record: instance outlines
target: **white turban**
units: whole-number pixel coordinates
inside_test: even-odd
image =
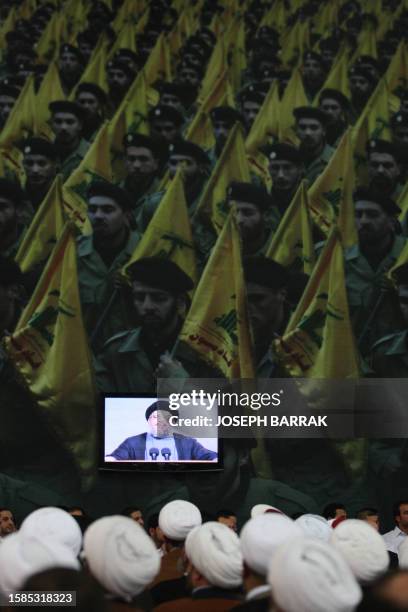
[[[158,573],[160,568],[160,556],[152,540],[138,523],[127,517],[119,516],[109,516],[97,520],[90,525],[84,535],[84,555],[92,574],[110,593],[116,595],[129,602],[140,593],[151,583]]]
[[[21,589],[28,578],[33,575],[48,569],[61,568],[80,570],[79,562],[71,550],[52,538],[44,539],[37,534],[30,535],[19,532],[10,535],[5,538],[0,548],[0,591],[6,594]]]
[[[262,576],[266,576],[269,565],[272,557],[281,544],[294,537],[301,537],[303,533],[300,527],[290,518],[282,514],[267,513],[255,517],[249,520],[244,526],[240,535],[242,553],[244,560],[249,568]]]
[[[329,525],[325,518],[319,515],[311,514],[305,514],[298,517],[295,521],[302,530],[305,536],[308,537],[328,542],[333,532],[333,530]]]
[[[363,584],[369,583],[379,576],[387,571],[389,564],[389,556],[383,538],[374,528],[364,521],[355,519],[350,519],[342,522],[333,530],[330,542],[342,555],[350,567],[354,575],[359,582]]]
[[[344,559],[332,546],[325,542],[314,539],[302,537],[283,544],[273,558],[268,573],[268,581],[271,587],[273,598],[279,607],[288,612],[353,612],[363,596],[361,589]]]
[[[38,535],[39,538],[44,539],[52,538],[71,549],[75,557],[79,554],[82,542],[82,535],[81,530],[76,520],[67,512],[61,509],[53,507],[45,507],[34,511],[25,518],[20,528],[20,532],[26,535]]]
[[[254,518],[265,513],[269,510],[273,511],[277,513],[284,514],[278,509],[277,508],[267,504],[258,504],[254,506],[253,506],[250,514],[252,519],[253,518]]]
[[[178,541],[184,541],[189,533],[193,528],[202,524],[202,518],[199,508],[190,502],[182,500],[175,500],[166,504],[160,511],[158,520],[159,526],[167,538]]]
[[[187,557],[194,566],[206,579],[211,585],[229,589],[237,588],[242,584],[243,561],[239,538],[234,531],[223,524],[211,521],[193,529],[186,538],[185,549]]]

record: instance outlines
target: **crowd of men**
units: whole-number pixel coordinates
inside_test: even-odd
[[[81,507],[64,508],[42,507],[25,516],[18,530],[12,511],[0,507],[0,597],[5,609],[18,595],[24,605],[33,590],[39,595],[50,590],[57,598],[61,591],[75,591],[77,609],[86,611],[121,610],[157,611],[226,610],[285,612],[401,612],[408,607],[408,500],[400,500],[394,506],[396,529],[381,536],[378,513],[375,508],[361,508],[355,518],[348,518],[346,507],[340,501],[328,504],[321,515],[305,514],[290,517],[277,508],[267,504],[256,504],[238,532],[237,518],[233,510],[221,509],[212,517],[203,515],[194,503],[178,499],[167,503],[145,523],[142,511],[138,506],[127,507],[119,514],[92,520]]]

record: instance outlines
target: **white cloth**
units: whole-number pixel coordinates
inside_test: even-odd
[[[311,514],[304,514],[297,518],[295,522],[302,530],[305,536],[308,537],[328,542],[332,534],[333,530],[330,526],[325,518],[319,515]]]
[[[387,549],[388,550],[397,554],[400,546],[407,536],[407,534],[402,531],[399,527],[395,527],[394,529],[386,533],[382,536],[386,545]]]
[[[0,591],[5,594],[22,589],[26,580],[36,573],[55,568],[63,568],[80,570],[80,564],[71,550],[53,538],[44,539],[38,535],[25,534],[20,531],[9,535],[4,539],[0,548]]]
[[[271,590],[269,585],[261,585],[259,586],[254,588],[249,591],[246,595],[245,600],[248,601],[261,598],[265,598],[271,594]]]
[[[247,566],[256,573],[262,576],[266,576],[270,561],[273,556],[281,544],[294,537],[300,537],[303,533],[301,528],[291,519],[283,514],[273,513],[265,513],[257,516],[249,520],[244,526],[240,534],[241,548],[244,560]]]
[[[222,523],[210,521],[192,530],[186,538],[185,547],[186,556],[201,575],[202,574],[211,585],[229,589],[237,588],[242,584],[243,560],[239,539],[235,532]]]
[[[44,539],[52,538],[71,549],[75,556],[78,556],[82,543],[82,532],[76,520],[67,512],[61,509],[53,507],[46,507],[36,510],[27,516],[21,525],[20,530],[24,535],[38,535],[39,538]]]
[[[278,509],[277,508],[267,504],[256,504],[256,505],[252,507],[251,512],[250,511],[251,518],[255,518],[257,516],[264,514],[264,513],[269,510],[273,510],[277,513],[285,514]]]
[[[406,537],[401,543],[399,547],[398,552],[399,565],[400,569],[408,569],[408,540]]]
[[[196,527],[202,524],[202,518],[199,508],[190,502],[182,500],[175,500],[166,504],[160,511],[158,520],[159,526],[167,538],[178,541],[184,541],[191,530]]]
[[[268,581],[271,586],[274,600],[280,608],[286,612],[353,612],[362,598],[362,591],[347,564],[338,551],[326,542],[310,538],[302,537],[283,544],[273,558],[268,573]]]
[[[387,571],[389,564],[389,556],[383,539],[376,529],[364,521],[355,519],[350,519],[342,522],[333,531],[331,537],[330,542],[342,555],[348,564],[357,580],[361,584],[365,584],[369,583]]]
[[[153,541],[138,523],[127,517],[119,516],[108,516],[95,521],[89,526],[84,535],[84,555],[92,574],[109,592],[129,602],[149,585],[158,573],[160,568],[160,556]]]

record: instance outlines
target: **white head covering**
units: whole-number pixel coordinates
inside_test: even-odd
[[[402,569],[408,569],[408,538],[404,538],[401,544],[399,545],[398,550],[399,568]]]
[[[44,539],[52,538],[71,549],[75,557],[79,554],[82,542],[82,535],[81,530],[76,520],[67,512],[61,509],[53,507],[45,507],[34,511],[25,518],[20,528],[20,532],[26,535],[38,535],[39,538]]]
[[[193,529],[186,538],[185,549],[187,557],[198,571],[213,585],[228,589],[234,589],[242,584],[243,562],[239,539],[235,532],[223,524],[211,521]]]
[[[160,511],[158,520],[159,526],[167,538],[178,541],[184,541],[189,533],[193,528],[202,524],[202,517],[199,509],[193,504],[187,501],[181,500],[175,500],[166,504]]]
[[[152,540],[138,523],[127,517],[119,516],[110,516],[99,519],[89,526],[84,535],[84,554],[92,574],[109,592],[129,601],[143,591],[153,580],[160,570],[160,556]]]
[[[279,607],[288,612],[353,612],[361,599],[362,595],[361,589],[344,559],[331,545],[319,540],[302,537],[283,544],[273,558],[268,573],[268,581],[271,586],[273,597]]]
[[[259,515],[249,520],[244,526],[240,535],[242,553],[245,562],[251,569],[262,576],[266,576],[271,559],[281,544],[294,537],[301,537],[303,533],[300,527],[291,519],[283,514],[268,513]]]
[[[328,542],[332,534],[333,530],[329,525],[325,518],[319,515],[311,514],[305,514],[298,517],[295,521],[302,530],[305,536],[308,537],[317,539]]]
[[[389,563],[389,558],[385,543],[381,535],[371,526],[367,523],[363,521],[355,519],[349,519],[340,523],[332,533],[330,543],[342,554],[352,571],[357,580],[362,584],[369,583],[382,574],[388,569]]]
[[[258,504],[254,506],[253,506],[250,513],[251,517],[251,518],[255,518],[256,516],[263,515],[266,511],[271,510],[275,511],[276,513],[285,514],[278,509],[277,508],[267,504]]]
[[[0,548],[0,591],[4,593],[13,592],[21,589],[28,578],[35,574],[48,569],[61,568],[80,570],[80,564],[71,550],[57,541],[53,538],[44,539],[37,534],[25,534],[18,532],[9,535],[4,540]]]

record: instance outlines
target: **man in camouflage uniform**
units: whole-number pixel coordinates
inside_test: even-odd
[[[151,135],[157,139],[169,144],[175,143],[181,136],[181,132],[184,121],[184,118],[182,114],[172,106],[159,105],[150,110],[148,117]]]
[[[215,145],[208,153],[213,167],[221,154],[229,134],[236,122],[240,122],[243,127],[244,125],[244,121],[242,115],[234,108],[227,106],[221,106],[213,108],[210,112],[210,114],[215,140]]]
[[[90,142],[92,141],[103,122],[106,116],[107,100],[105,92],[96,84],[89,82],[82,82],[77,86],[75,93],[75,101],[83,109],[85,120],[83,130],[83,135],[86,140]]]
[[[317,108],[311,107],[298,107],[293,111],[296,121],[296,126],[295,130],[300,142],[299,151],[305,163],[305,175],[311,185],[315,180],[324,170],[334,152],[333,148],[327,144],[326,135],[327,116],[324,112]]]
[[[84,121],[84,114],[82,108],[74,102],[66,101],[56,101],[49,104],[49,108],[51,113],[51,126],[55,136],[54,144],[58,154],[60,165],[60,171],[65,181],[79,165],[84,157],[89,147],[89,144],[82,136]]]
[[[245,256],[261,255],[266,249],[269,234],[267,225],[266,214],[268,210],[272,207],[273,201],[264,188],[256,186],[250,183],[232,182],[229,187],[227,193],[229,206],[235,206],[235,212],[237,224],[241,236],[242,254]]]
[[[0,255],[7,257],[15,257],[22,239],[25,227],[23,219],[24,217],[24,195],[18,184],[7,179],[0,178]]]
[[[305,171],[302,156],[299,150],[292,145],[284,143],[278,143],[267,148],[267,153],[269,160],[269,171],[272,181],[272,187],[270,193],[273,205],[273,208],[268,211],[267,216],[269,226],[273,229],[276,229],[292,200],[299,186]]]
[[[314,98],[321,88],[325,80],[326,76],[325,64],[321,55],[313,51],[307,51],[303,57],[303,62],[302,73],[304,88],[309,101],[311,104],[313,102]]]
[[[404,186],[401,181],[402,175],[401,155],[397,145],[387,141],[379,139],[376,140],[372,139],[367,144],[368,178],[370,189],[374,192],[391,198],[396,202]]]
[[[329,145],[335,147],[337,146],[349,123],[350,104],[348,98],[338,90],[334,89],[324,89],[319,96],[319,108],[327,114],[326,135],[326,139]]]
[[[47,140],[38,137],[34,137],[24,142],[22,146],[23,156],[23,165],[26,177],[25,190],[25,196],[32,208],[32,212],[38,209],[49,190],[58,170],[58,165],[57,152],[55,146]]]

